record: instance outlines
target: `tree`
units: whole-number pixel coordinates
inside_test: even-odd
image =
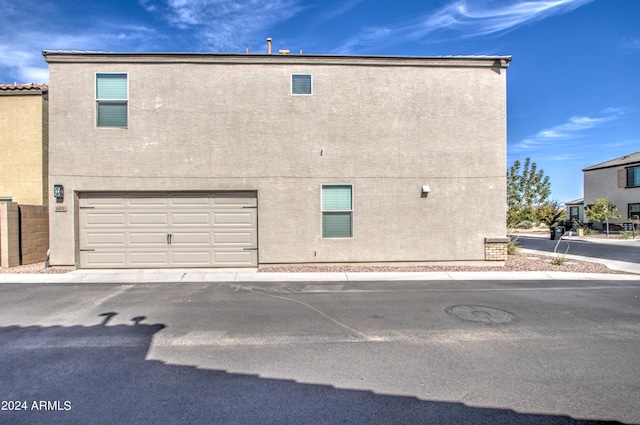
[[[546,202],[550,194],[550,184],[549,177],[544,175],[543,169],[538,170],[536,163],[532,163],[530,158],[526,158],[523,168],[520,161],[516,160],[507,172],[507,197],[508,211],[507,224],[511,227],[517,226],[521,222],[526,220],[531,221],[535,221],[535,207]]]
[[[566,215],[566,211],[561,208],[560,204],[557,200],[548,201],[535,207],[535,217],[538,222],[551,226],[563,221]]]
[[[606,223],[607,234],[609,234],[609,220],[616,219],[620,217],[620,215],[616,214],[617,208],[612,202],[605,198],[598,198],[593,203],[588,205],[585,209],[585,214],[588,220],[592,221],[596,221],[602,223]]]

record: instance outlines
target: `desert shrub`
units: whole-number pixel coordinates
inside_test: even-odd
[[[512,240],[511,238],[507,244],[507,251],[508,255],[517,255],[521,248],[519,241],[518,243],[518,238],[513,238]]]
[[[621,231],[619,234],[620,238],[624,239],[628,239],[635,235],[633,231],[627,230],[625,231]]]
[[[560,256],[554,257],[552,260],[552,264],[561,266],[562,265],[565,263],[566,259],[566,257],[561,255]]]
[[[533,228],[533,224],[531,221],[525,220],[521,222],[520,222],[517,227],[520,229],[531,229]]]

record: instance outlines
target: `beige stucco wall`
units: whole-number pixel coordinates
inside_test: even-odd
[[[50,57],[50,181],[65,185],[64,204],[51,199],[51,265],[72,265],[76,263],[76,210],[74,193],[85,191],[255,190],[258,194],[259,263],[485,260],[485,237],[505,237],[506,101],[506,69],[490,68],[491,62],[457,60],[458,66],[426,60],[406,65],[403,61],[349,59],[325,61],[291,57],[267,59],[238,56],[233,63],[127,63],[81,63],[67,63]],[[95,72],[127,72],[129,77],[129,127],[125,129],[95,128]],[[321,184],[353,184],[354,202],[354,238],[324,240],[321,235]],[[313,74],[313,96],[291,96],[291,73]],[[421,186],[432,187],[427,198],[421,196]]]
[[[612,223],[619,223],[630,222],[628,218],[628,204],[633,203],[640,203],[640,187],[631,188],[619,187],[619,170],[625,170],[625,166],[616,166],[618,167],[605,168],[585,171],[583,172],[584,184],[584,206],[591,204],[597,199],[602,198],[609,199],[612,203],[618,207],[617,213],[621,217],[618,219],[609,221]]]
[[[37,91],[33,93],[8,94],[0,93],[0,152],[2,152],[2,165],[0,169],[0,196],[6,196],[11,197],[13,202],[37,205],[42,205],[46,200],[47,171],[46,167],[47,151],[47,108],[41,92]]]

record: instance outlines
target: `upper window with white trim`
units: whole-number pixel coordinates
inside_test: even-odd
[[[96,73],[96,122],[98,127],[113,127],[126,128],[128,125],[128,79],[126,73]]]
[[[294,95],[312,95],[312,74],[292,74],[291,85],[291,93]]]

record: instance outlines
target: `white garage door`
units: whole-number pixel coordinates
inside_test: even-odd
[[[255,193],[86,193],[79,196],[79,243],[81,268],[169,268],[192,267],[257,267],[257,198]]]

